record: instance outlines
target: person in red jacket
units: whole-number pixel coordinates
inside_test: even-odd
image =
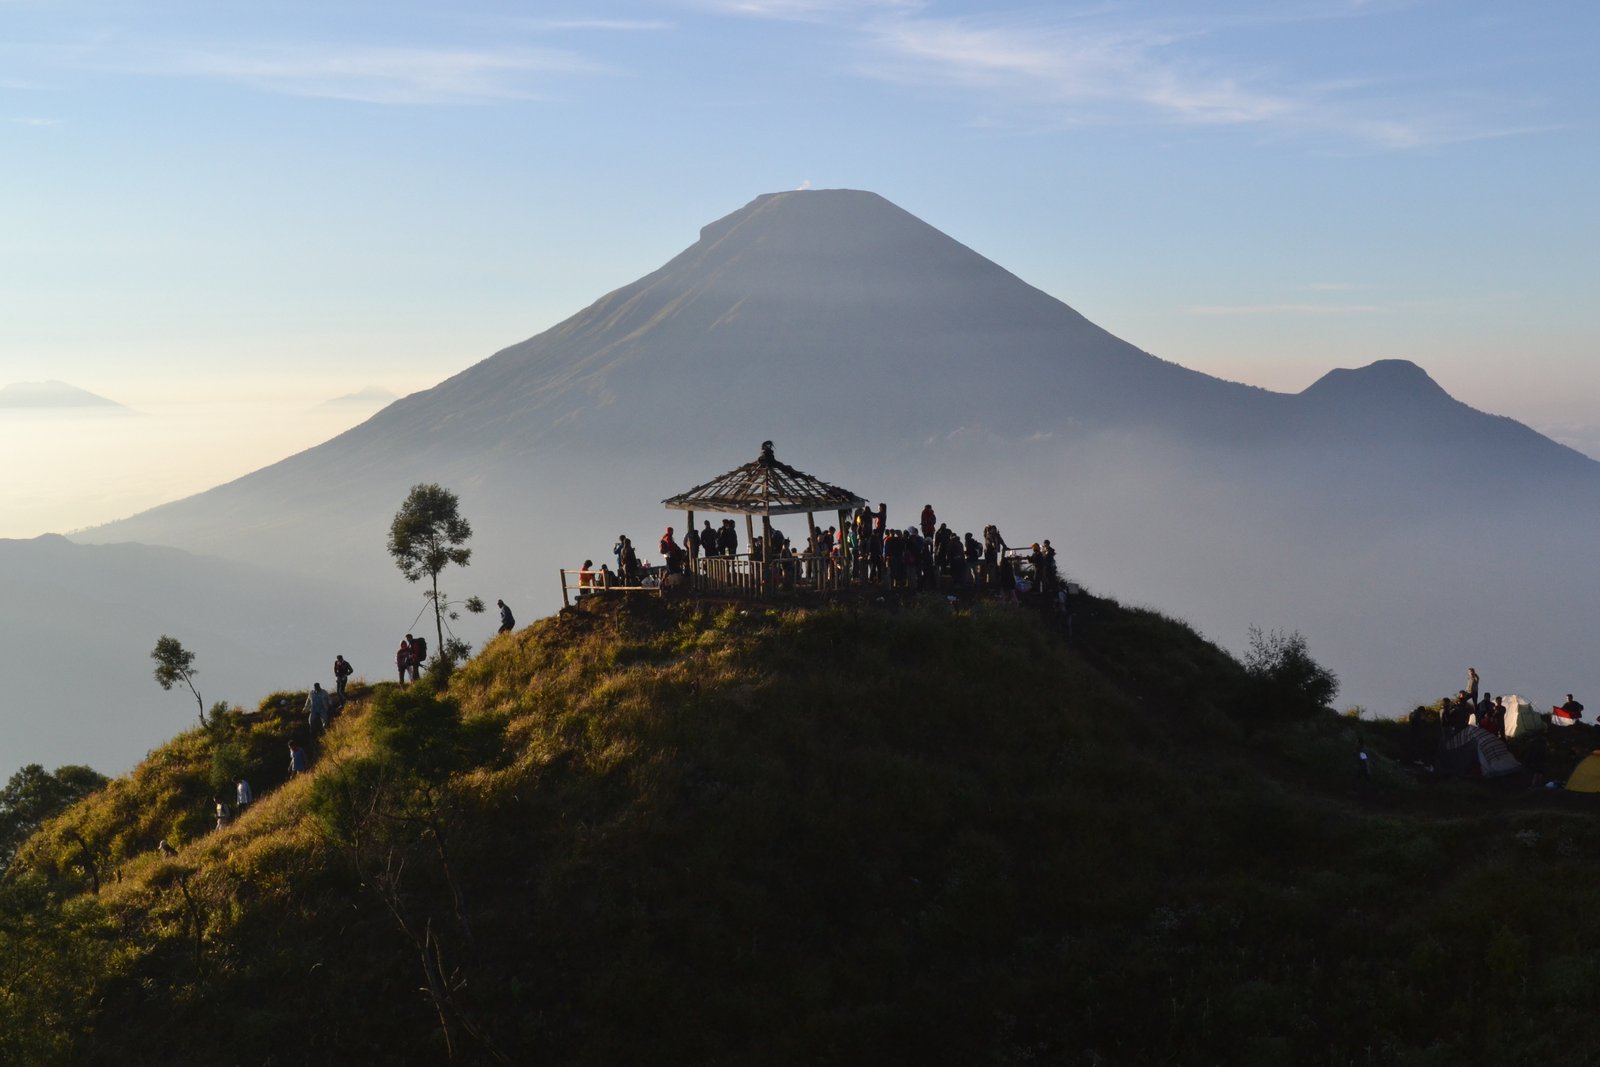
[[[396,654],[396,664],[398,671],[399,681],[402,686],[408,681],[408,670],[412,668],[412,656],[411,635],[407,635],[401,642]]]
[[[922,510],[920,518],[920,526],[924,539],[932,539],[936,531],[937,522],[935,513],[931,504],[926,504]]]
[[[678,573],[681,569],[681,556],[682,550],[675,540],[673,527],[668,526],[658,544],[668,573]]]

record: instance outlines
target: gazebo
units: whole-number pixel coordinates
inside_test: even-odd
[[[848,524],[850,510],[866,505],[865,499],[776,460],[772,441],[765,441],[757,459],[663,502],[668,510],[686,512],[686,531],[694,529],[696,511],[745,516],[748,547],[755,544],[754,518],[759,515],[762,523],[761,558],[698,558],[692,576],[699,588],[725,588],[761,594],[770,583],[772,516],[806,514],[812,545],[816,544],[816,512],[838,512],[840,530]],[[833,579],[823,559],[812,559],[810,573],[816,589],[828,588]]]

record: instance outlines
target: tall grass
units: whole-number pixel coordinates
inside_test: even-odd
[[[0,925],[0,947],[62,961],[60,982],[30,991],[23,968],[0,963],[0,1007],[34,1062],[298,1062],[444,1062],[447,1042],[461,1062],[942,1062],[1418,1064],[1546,1059],[1587,1039],[1582,1014],[1551,1010],[1593,977],[1600,930],[1586,912],[1545,906],[1592,885],[1600,840],[1590,816],[1545,796],[1475,799],[1416,782],[1378,728],[1337,717],[1264,721],[1240,665],[1174,619],[1086,597],[1069,641],[1055,622],[998,606],[953,610],[943,602],[772,609],[600,599],[492,641],[450,679],[451,756],[343,822],[313,816],[313,795],[378,759],[422,766],[431,757],[358,704],[323,740],[310,782],[264,771],[257,807],[220,832],[194,822],[221,751],[269,761],[300,723],[272,718],[185,735],[48,827],[24,849],[10,900],[16,913],[45,916],[30,933]],[[99,851],[100,893],[90,894],[73,836]],[[1376,773],[1357,776],[1355,733],[1367,731]],[[152,853],[157,839],[183,831],[177,859]],[[42,1022],[71,1016],[84,1026],[66,1037]],[[142,1011],[151,989],[163,989],[164,1011]]]

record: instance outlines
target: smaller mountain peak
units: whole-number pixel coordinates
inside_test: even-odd
[[[1448,394],[1418,365],[1405,359],[1384,359],[1359,368],[1342,368],[1331,370],[1301,393],[1307,398],[1385,400],[1391,402],[1402,399],[1417,400],[1449,399]]]

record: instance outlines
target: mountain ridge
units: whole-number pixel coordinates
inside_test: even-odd
[[[436,481],[457,492],[478,533],[466,587],[519,605],[555,603],[555,569],[604,556],[619,530],[648,546],[666,521],[658,501],[754,458],[759,441],[776,440],[780,458],[908,514],[930,499],[962,531],[996,523],[1011,537],[1069,545],[1068,572],[1173,608],[1228,643],[1242,642],[1248,626],[1277,621],[1304,627],[1350,679],[1357,698],[1395,714],[1432,695],[1415,678],[1455,672],[1456,657],[1504,655],[1504,673],[1536,683],[1545,671],[1600,686],[1600,675],[1576,649],[1573,633],[1600,627],[1580,549],[1600,496],[1600,464],[1513,421],[1455,402],[1415,364],[1386,362],[1330,373],[1297,395],[1221,381],[1152,356],[874,193],[812,190],[764,195],[700,229],[699,239],[663,264],[547,329],[396,403],[335,438],[224,485],[80,535],[81,540],[142,540],[254,560],[381,588],[396,579],[381,549],[393,512],[413,484]],[[1482,599],[1508,606],[1494,634],[1478,626]],[[1376,619],[1371,638],[1351,617]],[[1415,602],[1435,600],[1424,621]]]

